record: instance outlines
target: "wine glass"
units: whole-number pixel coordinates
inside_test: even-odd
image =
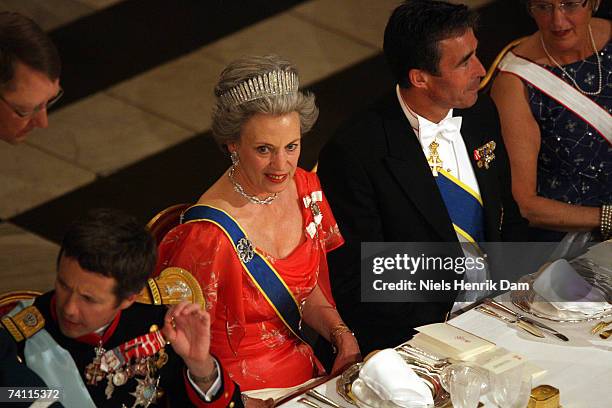
[[[441,376],[442,385],[450,394],[452,404],[454,408],[477,408],[481,395],[488,393],[489,379],[489,375],[488,371],[474,364],[466,363],[465,362],[452,364],[444,369]]]
[[[505,408],[525,408],[528,403],[532,387],[532,378],[530,374],[525,372],[523,364],[512,369],[496,375],[492,375],[491,382],[491,398],[498,407]]]

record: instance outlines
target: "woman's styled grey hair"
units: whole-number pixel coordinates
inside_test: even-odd
[[[221,72],[219,80],[214,90],[216,101],[212,116],[212,128],[213,136],[217,144],[225,151],[228,143],[235,143],[239,141],[241,129],[244,123],[257,113],[276,115],[283,115],[294,111],[299,114],[301,134],[310,130],[318,118],[318,109],[315,103],[315,97],[311,92],[303,93],[297,89],[297,70],[291,63],[275,55],[245,57],[232,62]]]

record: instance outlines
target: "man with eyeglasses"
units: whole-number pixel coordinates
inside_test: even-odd
[[[46,128],[48,124],[47,109],[59,100],[63,92],[59,84],[59,79],[61,68],[60,58],[56,48],[44,31],[32,20],[17,13],[11,12],[0,12],[0,139],[12,144],[17,144],[25,140],[28,133],[35,128]]]

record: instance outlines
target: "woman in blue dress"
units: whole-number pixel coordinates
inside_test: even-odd
[[[513,193],[524,217],[528,219],[532,228],[532,240],[559,241],[567,231],[593,231],[597,237],[606,239],[612,237],[612,50],[610,42],[611,25],[609,20],[591,17],[599,5],[599,0],[527,0],[527,7],[539,30],[509,52],[499,66],[499,72],[491,92],[500,114],[503,137],[510,157]]]

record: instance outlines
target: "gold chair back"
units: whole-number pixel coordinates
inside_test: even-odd
[[[24,290],[20,290],[18,291],[11,291],[6,293],[0,294],[0,316],[4,315],[13,309],[19,301],[32,299],[42,294],[43,293],[38,291]]]
[[[169,231],[180,223],[180,216],[191,204],[184,203],[173,205],[159,212],[147,223],[147,227],[157,242],[158,245],[163,238]]]
[[[508,44],[500,51],[487,71],[485,76],[480,83],[479,90],[482,90],[488,86],[495,75],[495,72],[499,64],[508,51],[515,47],[529,37],[525,36],[514,40]]]

